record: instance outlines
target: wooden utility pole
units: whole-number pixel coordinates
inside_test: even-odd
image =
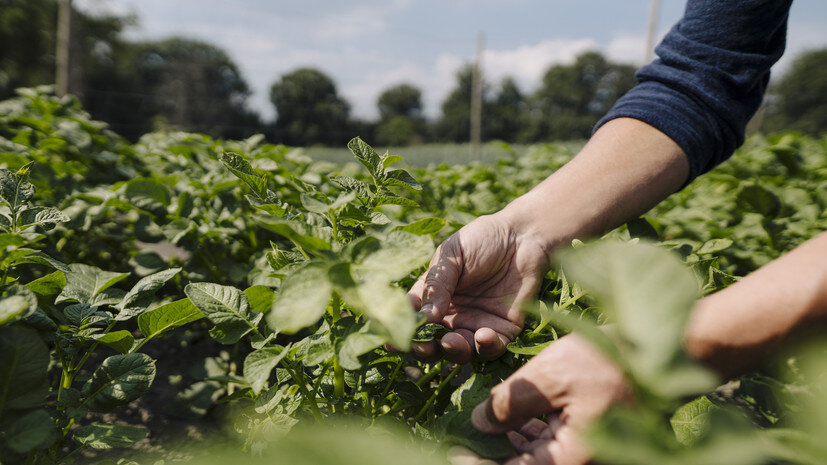
[[[472,84],[470,112],[470,160],[475,161],[479,160],[480,154],[482,107],[482,60],[484,45],[484,33],[479,33],[477,38],[476,55],[472,70]]]
[[[654,54],[656,30],[658,21],[660,0],[650,0],[647,33],[646,46],[644,58],[644,64],[648,64],[652,61]]]
[[[72,0],[60,0],[58,14],[56,56],[56,93],[59,98],[71,92],[70,80],[71,52]]]

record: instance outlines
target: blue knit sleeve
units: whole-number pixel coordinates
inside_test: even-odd
[[[596,126],[595,130],[609,120],[620,117],[631,117],[651,125],[670,137],[682,148],[689,158],[690,170],[688,182],[725,160],[743,143],[746,125],[760,105],[768,82],[770,68],[782,55],[785,45],[788,13],[792,0],[689,0],[683,17],[669,32],[655,50],[659,58],[637,72],[638,85],[623,96]]]

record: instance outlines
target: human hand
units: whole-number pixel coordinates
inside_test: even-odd
[[[445,335],[440,342],[414,344],[415,355],[424,359],[434,359],[443,351],[447,359],[462,363],[470,361],[474,353],[484,360],[494,359],[504,353],[506,345],[518,335],[522,328],[523,318],[521,307],[538,293],[540,283],[549,266],[549,253],[539,240],[528,234],[523,234],[497,214],[478,218],[462,228],[438,247],[427,272],[420,277],[408,294],[415,309],[427,315],[428,321],[442,324],[453,331]]]
[[[632,401],[632,392],[621,370],[587,341],[576,335],[568,335],[553,343],[502,383],[493,388],[488,399],[474,409],[471,422],[477,430],[488,433],[506,433],[519,455],[508,461],[507,465],[549,464],[560,465],[582,465],[589,462],[589,454],[578,438],[579,431],[597,418],[613,404]],[[547,413],[548,424],[534,417]]]

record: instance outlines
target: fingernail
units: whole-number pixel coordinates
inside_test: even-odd
[[[433,305],[431,304],[426,304],[422,306],[420,311],[424,314],[425,314],[429,321],[431,321],[433,317],[433,311],[434,313]]]

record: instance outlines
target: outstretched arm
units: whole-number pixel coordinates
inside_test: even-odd
[[[554,248],[573,239],[598,235],[646,211],[680,187],[688,177],[688,161],[680,147],[667,136],[645,123],[629,118],[618,118],[602,126],[575,158],[528,193],[512,202],[503,211],[474,220],[439,246],[428,270],[408,293],[415,308],[428,314],[430,321],[443,323],[452,330],[441,342],[415,345],[414,349],[421,358],[430,358],[443,351],[448,358],[460,362],[468,362],[474,353],[485,359],[492,359],[502,354],[508,341],[518,334],[522,326],[522,304],[536,297],[542,278],[550,267],[549,256]]]

